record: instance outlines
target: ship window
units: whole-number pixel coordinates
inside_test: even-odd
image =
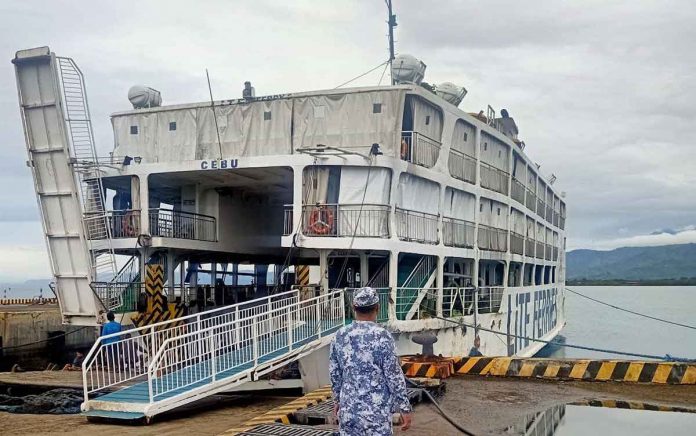
[[[130,134],[133,135],[137,135],[138,133],[138,127],[137,125],[134,125],[130,126]]]
[[[382,111],[382,104],[380,103],[374,103],[373,106],[373,113],[381,113]]]
[[[480,205],[480,212],[483,212],[483,208],[484,206],[482,202]]]
[[[170,122],[169,125],[169,131],[176,131],[177,127],[177,126],[176,122]]]
[[[487,150],[487,142],[484,142],[484,148],[483,146],[484,150]]]
[[[425,125],[429,125],[430,123],[430,115],[427,115],[425,119]]]
[[[500,159],[501,155],[501,150],[499,150],[498,152],[498,156]]]
[[[468,139],[468,133],[466,132],[464,132],[463,139],[465,141],[469,140]]]
[[[264,111],[264,121],[272,120],[271,119],[271,111]]]
[[[499,217],[501,213],[501,209],[499,208],[497,208],[497,214]]]

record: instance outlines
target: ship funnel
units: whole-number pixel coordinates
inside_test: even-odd
[[[435,93],[446,101],[454,105],[454,106],[458,106],[461,102],[467,93],[467,90],[463,87],[458,86],[453,83],[449,82],[444,82],[435,86]]]
[[[401,54],[396,56],[392,63],[392,75],[393,79],[396,84],[402,84],[411,83],[420,84],[424,77],[425,71],[427,67],[423,62],[413,56],[406,54]]]
[[[152,88],[144,86],[137,85],[130,88],[128,92],[128,98],[134,109],[157,107],[161,106],[162,101],[160,92]]]

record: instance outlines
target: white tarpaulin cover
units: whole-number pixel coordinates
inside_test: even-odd
[[[543,224],[537,222],[536,240],[540,242],[545,242],[545,236],[546,236],[545,232],[545,228]]]
[[[536,173],[530,169],[527,172],[527,188],[531,189],[532,191],[536,193],[536,184],[537,182],[536,177]]]
[[[439,109],[419,97],[412,96],[407,100],[411,106],[413,117],[413,130],[439,142],[441,142],[443,124],[442,115]]]
[[[519,211],[513,208],[511,211],[511,230],[520,235],[525,235],[525,215]]]
[[[504,229],[508,229],[508,210],[505,204],[486,198],[481,198],[480,223],[489,226]]]
[[[166,110],[136,114],[120,115],[112,117],[115,140],[114,156],[141,156],[144,162],[160,162],[220,158],[220,147],[224,156],[255,156],[285,154],[291,154],[292,99],[280,99],[222,106]],[[217,118],[217,128],[220,134],[220,144],[218,138],[213,112]]]
[[[315,147],[320,144],[356,151],[366,154],[374,142],[380,144],[381,151],[386,155],[395,156],[401,127],[400,117],[404,91],[393,90],[391,91],[375,91],[341,94],[300,97],[294,99],[293,120],[293,144],[295,149],[305,147]]]
[[[513,175],[516,179],[522,183],[526,183],[526,165],[524,161],[520,156],[513,152],[514,157],[513,164]]]
[[[400,208],[410,210],[434,214],[438,214],[439,210],[439,185],[431,181],[406,173],[401,173],[399,181],[396,200],[396,206]]]
[[[458,151],[473,157],[475,156],[475,128],[471,125],[462,120],[457,120],[454,128],[451,148]]]
[[[508,167],[509,159],[508,153],[509,147],[501,141],[482,131],[481,142],[481,160],[486,163],[504,171],[507,172],[509,171]]]
[[[466,192],[451,188],[446,189],[444,204],[444,216],[461,220],[474,221],[475,208],[476,204],[475,196]]]
[[[526,230],[526,236],[529,238],[534,239],[535,233],[535,221],[531,218],[527,217],[526,220],[526,225],[527,223]]]
[[[373,167],[372,168],[362,167],[354,167],[346,166],[341,168],[339,199],[339,204],[362,204],[364,195],[364,204],[389,204],[391,183],[391,173],[389,169]],[[369,182],[366,180],[369,172]],[[365,189],[367,182],[367,191]]]

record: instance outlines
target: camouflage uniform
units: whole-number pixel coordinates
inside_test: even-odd
[[[368,435],[392,435],[391,419],[392,413],[410,413],[411,407],[407,396],[404,378],[395,349],[394,340],[388,331],[375,323],[367,321],[355,321],[354,323],[339,330],[331,344],[329,368],[334,399],[339,405],[339,422],[341,435],[357,436]],[[369,288],[358,290],[354,299],[354,306],[369,306],[377,303],[378,299],[375,291]],[[369,289],[365,295],[364,289]]]

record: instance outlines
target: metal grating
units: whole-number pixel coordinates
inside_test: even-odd
[[[300,410],[296,411],[293,415],[297,422],[304,424],[336,424],[336,420],[333,414],[334,402],[333,398],[327,400]],[[422,402],[423,391],[422,389],[414,388],[407,388],[407,396],[412,404],[416,404]]]
[[[267,424],[263,424],[238,434],[246,436],[333,436],[335,431],[320,429],[315,428],[317,427],[298,425]]]

